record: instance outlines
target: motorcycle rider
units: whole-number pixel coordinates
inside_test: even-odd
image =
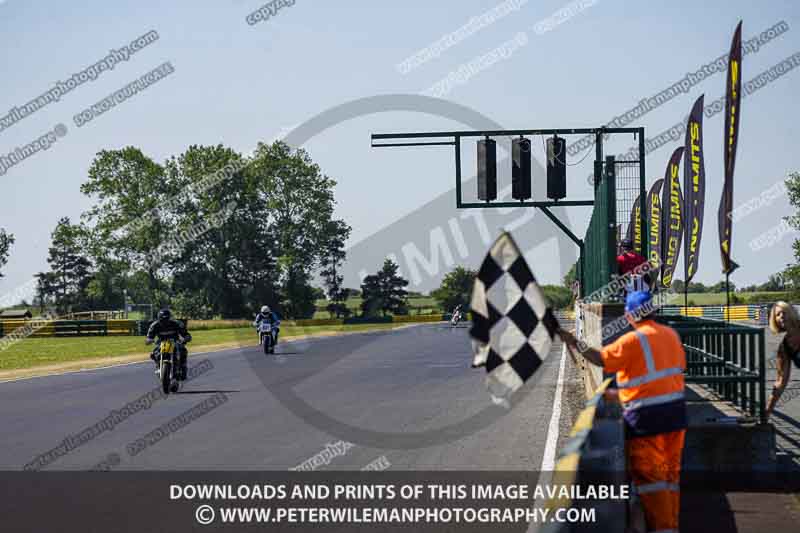
[[[462,304],[458,304],[454,309],[452,313],[451,323],[456,324],[462,320]]]
[[[158,315],[158,319],[151,324],[148,330],[145,344],[148,345],[153,343],[157,337],[160,341],[166,339],[176,340],[178,348],[180,362],[179,373],[179,380],[185,380],[187,373],[187,363],[188,351],[184,345],[193,339],[183,323],[172,319],[172,314],[170,310],[166,308],[159,311]],[[159,362],[158,353],[159,347],[158,343],[151,353],[151,358],[154,362],[156,366],[156,373],[159,373]]]
[[[277,345],[279,333],[280,319],[276,312],[271,311],[270,307],[266,305],[261,307],[261,311],[255,316],[254,326],[257,328],[261,322],[265,320],[273,325],[272,331],[273,333],[273,346]]]

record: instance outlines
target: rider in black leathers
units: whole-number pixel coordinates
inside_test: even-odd
[[[179,352],[180,364],[179,380],[185,380],[187,373],[187,363],[188,351],[185,346],[192,338],[184,324],[171,318],[171,313],[169,309],[164,309],[158,312],[158,320],[154,321],[150,326],[147,333],[146,344],[152,344],[157,337],[159,340],[168,339],[179,341],[177,344]],[[159,347],[158,343],[151,353],[151,358],[156,365],[156,372],[159,371],[158,364],[159,366],[158,353]]]

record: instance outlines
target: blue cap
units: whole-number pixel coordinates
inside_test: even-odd
[[[651,301],[653,295],[648,291],[635,291],[628,294],[626,298],[625,311],[632,314],[638,311],[643,306]]]

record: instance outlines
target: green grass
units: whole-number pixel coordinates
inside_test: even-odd
[[[411,297],[407,299],[410,315],[423,314],[433,314],[442,312],[434,298],[429,296]],[[325,309],[329,303],[326,299],[320,299],[315,302],[317,309],[313,318],[319,319],[322,318],[332,318],[330,314]],[[360,314],[362,299],[361,297],[354,297],[346,300],[345,305],[355,314]]]
[[[112,358],[149,352],[152,346],[145,346],[143,337],[115,336],[117,337],[43,338],[29,338],[15,344],[0,353],[0,370],[15,370],[95,358]],[[253,328],[235,328],[192,331],[193,340],[189,345],[190,357],[192,352],[201,351],[203,347],[224,344],[257,345],[257,339]],[[402,326],[402,324],[359,324],[353,325],[300,327],[288,326],[281,328],[281,340],[302,335],[309,335],[330,332],[347,332],[390,329]]]

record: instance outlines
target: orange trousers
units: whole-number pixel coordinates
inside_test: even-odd
[[[627,460],[635,490],[642,504],[649,531],[678,531],[679,523],[680,490],[679,486],[682,454],[686,430],[672,432],[630,439],[627,444]]]

